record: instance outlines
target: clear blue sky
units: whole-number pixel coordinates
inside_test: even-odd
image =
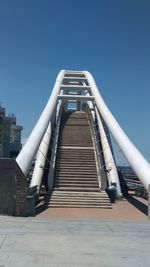
[[[17,117],[17,122],[24,127],[22,137],[27,138],[44,107],[49,96],[57,75],[60,69],[65,69],[88,70],[93,74],[97,84],[101,89],[101,93],[109,107],[127,134],[147,159],[150,160],[150,0],[144,0],[62,0],[0,0],[0,99],[2,106],[6,107],[8,113],[14,113]]]

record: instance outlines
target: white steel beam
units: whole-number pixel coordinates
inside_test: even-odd
[[[66,89],[70,90],[68,89],[75,89],[78,90],[78,89],[82,90],[80,89],[85,90],[89,90],[92,88],[90,86],[76,85],[62,85],[60,86],[62,90],[63,89],[68,90]]]
[[[34,157],[38,150],[39,146],[47,128],[50,121],[57,102],[59,91],[60,93],[60,86],[62,83],[65,71],[63,69],[58,75],[53,89],[50,97],[40,117],[30,135],[27,141],[17,157],[16,160],[18,164],[22,170],[25,175],[27,174],[32,163],[32,161]]]
[[[70,81],[73,82],[71,81],[79,82],[77,81],[81,82],[83,81],[83,82],[87,81],[87,78],[83,77],[64,77],[63,82],[65,81],[70,82]]]
[[[50,122],[46,131],[39,147],[38,152],[36,158],[35,166],[34,169],[31,182],[30,187],[37,186],[38,186],[37,191],[37,193],[39,193],[42,181],[44,170],[45,165],[48,151],[49,145],[51,134],[51,124]]]
[[[65,100],[75,100],[90,101],[94,101],[95,99],[95,97],[93,96],[77,95],[58,95],[58,99]]]

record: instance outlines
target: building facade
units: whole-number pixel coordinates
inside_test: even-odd
[[[6,109],[0,106],[0,158],[13,158],[17,156],[20,151],[22,147],[21,140],[21,132],[23,128],[22,126],[16,125],[16,118],[13,114],[8,116],[6,116]]]

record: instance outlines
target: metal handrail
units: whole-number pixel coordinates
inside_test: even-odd
[[[103,151],[100,148],[99,143],[98,139],[99,141],[99,134],[98,136],[99,131],[96,129],[97,123],[95,123],[92,116],[91,111],[89,107],[87,107],[87,112],[91,127],[92,133],[94,139],[94,143],[96,155],[98,171],[98,176],[99,186],[101,190],[105,190],[106,186],[106,180],[105,168],[105,164],[102,165],[101,163],[102,159],[102,155]],[[102,176],[105,176],[105,179],[101,179],[103,178],[102,177]],[[104,181],[104,180],[105,180],[105,184]]]
[[[58,142],[60,126],[62,113],[63,109],[62,107],[62,103],[61,103],[58,114],[56,122],[56,126],[54,134],[53,143],[51,150],[52,152],[50,160],[50,166],[48,176],[48,187],[50,191],[53,187],[54,179],[54,173],[56,162],[57,150],[58,146]]]

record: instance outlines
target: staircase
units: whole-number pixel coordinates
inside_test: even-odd
[[[110,200],[105,192],[100,192],[98,181],[98,174],[95,159],[94,149],[88,120],[84,112],[65,112],[62,119],[59,140],[58,153],[56,166],[55,179],[55,183],[54,190],[50,198],[49,207],[56,207],[97,208],[111,208]]]

